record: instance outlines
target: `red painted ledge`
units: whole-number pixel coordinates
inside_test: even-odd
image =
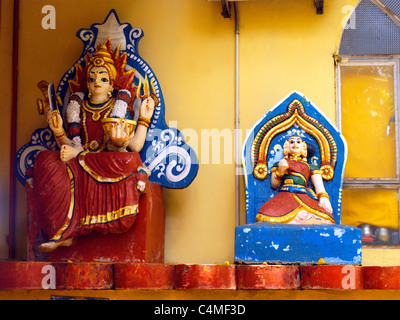
[[[400,266],[392,267],[368,267],[345,265],[315,265],[305,266],[283,265],[221,265],[199,264],[179,264],[175,265],[151,263],[76,263],[21,261],[7,261],[0,261],[0,289],[5,290],[30,289],[51,289],[47,285],[53,282],[54,289],[64,290],[105,289],[103,290],[118,289],[135,290],[192,289],[213,290],[217,289],[232,290],[265,290],[272,289],[295,290],[303,289],[307,290],[324,289],[341,290],[345,289],[394,290],[400,290]]]
[[[46,267],[50,264],[47,262],[38,262],[16,261],[0,261],[0,289],[42,289],[42,280],[46,273]]]
[[[387,266],[383,267],[373,266],[368,266],[363,268],[364,278],[364,289],[377,289],[396,290],[400,289],[400,266]]]
[[[52,263],[55,269],[56,275],[56,289],[72,290],[73,289],[112,289],[114,285],[113,265],[106,263]]]
[[[175,274],[175,289],[227,289],[236,290],[236,284],[235,265],[220,265],[198,264],[179,264],[175,266],[176,273]]]
[[[239,265],[236,267],[237,283],[237,289],[253,290],[268,289],[300,289],[300,274],[298,266],[288,266],[266,265]]]
[[[346,289],[363,289],[363,270],[361,266],[343,265],[311,265],[309,266],[301,266],[300,268],[301,280],[300,285],[302,289],[333,289],[337,290]]]
[[[166,264],[138,264],[118,263],[114,265],[114,273],[115,289],[142,289],[153,290],[174,289],[175,283],[175,266]]]

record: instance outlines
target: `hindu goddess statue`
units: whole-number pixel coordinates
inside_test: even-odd
[[[298,136],[292,136],[284,143],[284,158],[275,164],[271,170],[271,186],[275,189],[279,189],[279,193],[274,197],[263,204],[256,216],[256,221],[264,221],[274,223],[303,224],[334,224],[335,221],[332,215],[332,208],[329,196],[326,191],[322,179],[321,172],[317,166],[307,163],[307,143]],[[315,192],[307,185],[310,178],[315,190]]]
[[[33,188],[38,198],[41,211],[42,227],[48,238],[46,242],[40,245],[39,249],[47,253],[61,246],[71,246],[77,237],[95,231],[102,233],[119,233],[127,231],[133,224],[139,211],[138,205],[140,193],[144,191],[147,179],[150,174],[148,168],[144,167],[138,153],[144,145],[149,124],[158,100],[154,92],[142,97],[136,131],[132,104],[135,97],[139,96],[140,86],[132,86],[135,70],[126,71],[126,53],[121,54],[119,45],[114,51],[109,38],[105,43],[98,46],[95,52],[86,54],[84,66],[78,66],[75,78],[69,84],[71,94],[66,110],[66,125],[58,111],[55,112],[46,107],[47,120],[61,151],[41,151],[36,158],[33,173]]]

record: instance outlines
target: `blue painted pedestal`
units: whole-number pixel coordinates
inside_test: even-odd
[[[279,224],[272,224],[264,222],[257,222],[236,227],[235,234],[235,262],[249,264],[259,264],[265,262],[272,264],[317,264],[321,258],[328,264],[348,264],[357,265],[361,264],[362,230],[351,226],[337,224],[335,225],[301,225]]]

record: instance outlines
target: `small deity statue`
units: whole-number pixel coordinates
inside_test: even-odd
[[[256,216],[256,221],[264,221],[274,223],[303,224],[334,224],[335,221],[332,215],[332,208],[329,196],[325,189],[319,168],[312,164],[307,164],[307,149],[312,150],[312,146],[307,147],[307,143],[298,136],[292,136],[284,143],[284,158],[275,164],[271,170],[271,187],[280,191],[277,195],[263,204]],[[315,192],[307,185],[310,178],[315,190]]]
[[[148,168],[144,167],[138,153],[144,145],[149,124],[158,100],[154,92],[149,95],[149,86],[144,83],[145,96],[139,96],[140,86],[132,86],[135,70],[126,71],[126,53],[121,54],[119,46],[113,51],[111,42],[108,38],[104,45],[99,45],[93,54],[87,53],[84,67],[78,66],[75,78],[69,83],[71,94],[66,110],[66,125],[63,124],[63,119],[58,111],[51,111],[47,105],[46,111],[48,124],[56,139],[60,151],[43,151],[38,154],[33,171],[33,187],[39,201],[42,217],[42,226],[49,240],[38,247],[45,252],[49,252],[60,246],[71,246],[77,237],[95,231],[102,233],[119,233],[127,231],[132,226],[139,211],[138,206],[140,193],[144,191],[147,179],[150,174]],[[142,98],[137,129],[133,116],[132,104],[135,97]]]

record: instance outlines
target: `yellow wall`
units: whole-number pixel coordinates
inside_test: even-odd
[[[0,127],[0,134],[2,138],[2,147],[3,145],[2,155],[0,158],[0,258],[8,258],[8,248],[5,241],[6,234],[8,236],[9,224],[9,182],[10,152],[11,106],[12,58],[12,43],[13,21],[13,1],[1,1],[0,16],[0,79],[2,84],[0,87],[0,95],[2,98],[0,105],[0,111],[3,121]]]
[[[335,97],[335,72],[333,55],[338,49],[343,24],[346,20],[349,6],[358,2],[347,0],[325,1],[324,15],[316,15],[313,1],[293,1],[266,0],[264,1],[248,1],[239,3],[240,9],[240,118],[241,128],[251,128],[262,115],[287,95],[294,90],[301,92],[309,98],[330,119],[335,123],[336,102]],[[241,221],[246,221],[242,211]]]
[[[207,153],[204,131],[216,129],[220,132],[226,128],[233,136],[234,122],[234,55],[235,45],[234,20],[222,18],[219,1],[177,0],[113,0],[21,0],[20,58],[17,148],[27,142],[35,129],[45,125],[45,119],[36,113],[36,98],[41,97],[36,85],[42,79],[58,82],[63,74],[78,58],[82,50],[81,41],[74,36],[78,29],[90,27],[92,23],[102,22],[112,7],[116,10],[121,21],[143,29],[145,35],[139,46],[140,54],[154,70],[161,85],[166,104],[166,121],[176,121],[176,127],[189,135],[201,161],[198,176],[188,188],[183,190],[163,190],[167,211],[165,249],[165,262],[170,263],[222,263],[227,260],[232,263],[234,255],[235,199],[235,174],[232,148],[228,163],[212,164],[212,155]],[[265,112],[293,90],[300,91],[318,106],[331,120],[335,121],[335,91],[333,55],[337,48],[343,18],[342,7],[355,2],[350,0],[326,1],[324,15],[316,15],[312,0],[305,1],[291,0],[255,0],[239,2],[240,30],[240,127],[243,131],[250,128]],[[24,189],[18,184],[17,214],[18,258],[25,258],[26,201]],[[53,5],[56,9],[56,30],[44,30],[41,26],[42,15],[41,10],[44,5]],[[7,231],[2,227],[0,231],[0,257],[6,258],[6,245],[3,240]],[[8,184],[8,164],[1,162],[1,186]],[[244,194],[242,185],[241,212],[241,223],[244,223]],[[0,216],[1,227],[9,220],[3,210]],[[7,199],[7,190],[2,190],[1,198]],[[7,6],[11,0],[5,0],[3,6]],[[8,29],[1,28],[1,36]],[[2,50],[0,55],[9,57]]]

